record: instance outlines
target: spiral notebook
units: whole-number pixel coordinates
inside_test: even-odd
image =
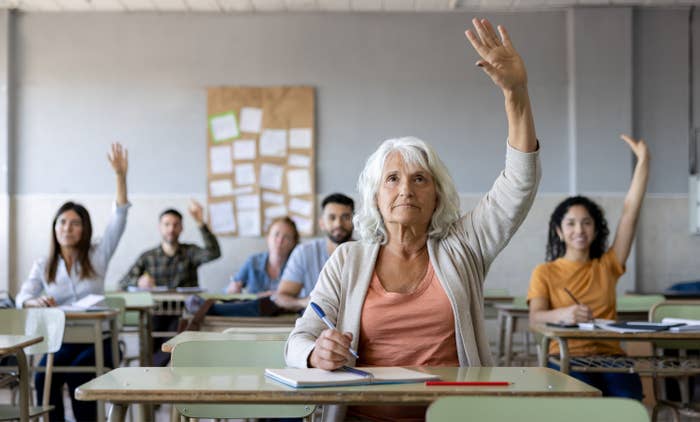
[[[439,376],[423,372],[397,367],[363,367],[358,369],[372,376],[365,376],[352,372],[344,370],[329,371],[316,368],[300,368],[266,369],[265,376],[283,384],[296,388],[323,387],[381,384],[410,383],[438,380]]]

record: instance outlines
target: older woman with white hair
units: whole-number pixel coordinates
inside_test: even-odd
[[[509,131],[505,168],[488,193],[470,213],[461,214],[458,194],[449,173],[435,152],[427,143],[412,137],[386,140],[369,158],[358,182],[363,206],[354,220],[362,240],[341,245],[327,262],[310,297],[336,325],[336,329],[328,329],[315,313],[307,310],[297,323],[287,342],[286,363],[293,367],[316,367],[332,371],[345,365],[372,366],[488,366],[493,364],[483,319],[483,283],[491,263],[508,242],[524,219],[534,199],[540,176],[538,146],[527,88],[527,78],[524,63],[513,47],[505,29],[499,26],[500,38],[487,20],[473,19],[476,33],[468,29],[465,34],[481,57],[477,63],[503,91]],[[362,419],[381,420],[412,420],[424,418],[425,408],[366,407],[350,407],[350,414]],[[324,411],[324,419],[339,419],[343,413],[328,415]],[[359,358],[354,357],[349,348],[357,350]]]

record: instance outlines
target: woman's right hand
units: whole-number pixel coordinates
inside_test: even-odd
[[[351,362],[353,358],[349,350],[352,339],[352,333],[347,332],[342,333],[334,329],[325,329],[316,340],[315,345],[308,360],[311,368],[312,367],[328,370],[335,370]]]
[[[575,324],[581,322],[588,322],[593,319],[591,310],[588,306],[584,305],[572,305],[565,308],[561,308],[560,317],[560,321],[569,324]]]
[[[52,307],[56,306],[56,302],[53,296],[42,296],[40,297],[26,300],[23,305],[24,308],[37,307]]]
[[[227,287],[226,290],[226,294],[234,294],[241,293],[242,289],[242,285],[243,283],[239,281],[231,281]]]

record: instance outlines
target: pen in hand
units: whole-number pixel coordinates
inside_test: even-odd
[[[575,304],[580,305],[582,305],[581,304],[568,288],[564,287],[563,289],[575,303]]]
[[[318,305],[313,302],[309,302],[311,307],[319,317],[326,325],[330,329],[337,329],[334,325],[326,316],[325,312]],[[349,350],[352,355],[356,358],[360,358],[358,354],[351,346]]]

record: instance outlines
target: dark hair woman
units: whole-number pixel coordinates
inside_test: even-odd
[[[108,158],[117,180],[116,204],[101,240],[97,243],[92,243],[92,225],[88,211],[82,205],[67,201],[58,209],[52,223],[52,237],[48,258],[41,258],[35,261],[28,278],[22,285],[16,300],[17,308],[60,306],[71,304],[90,294],[102,294],[104,290],[104,278],[110,260],[125,229],[128,207],[126,177],[128,166],[127,150],[117,143],[111,146]],[[50,420],[65,420],[62,398],[62,387],[64,383],[68,384],[72,400],[73,412],[76,420],[97,420],[95,403],[76,401],[73,396],[75,388],[93,377],[88,373],[54,373],[51,388],[51,404],[55,408],[50,414]],[[54,357],[54,364],[62,366],[92,366],[95,362],[93,345],[64,343]],[[38,373],[36,379],[37,391],[43,391],[44,373]],[[105,362],[111,362],[110,347],[105,345]]]

